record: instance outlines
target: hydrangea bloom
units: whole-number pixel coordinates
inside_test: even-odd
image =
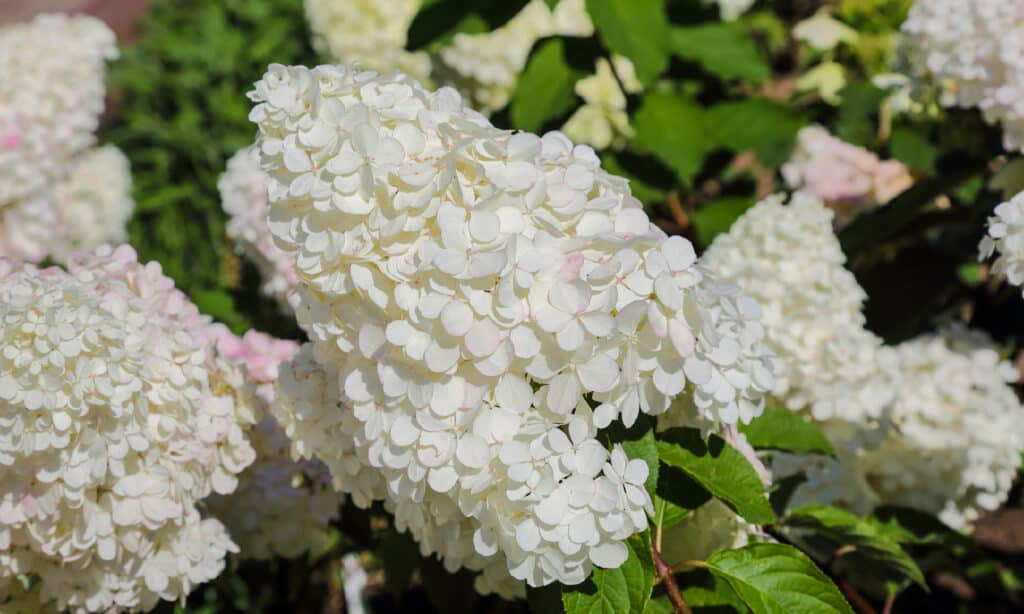
[[[782,167],[782,174],[790,188],[803,190],[821,199],[836,212],[836,226],[843,226],[860,213],[883,205],[912,185],[913,180],[906,166],[895,160],[882,161],[874,153],[843,141],[832,135],[823,127],[815,125],[803,128],[798,134],[797,145],[789,162]]]
[[[248,433],[257,456],[256,461],[240,475],[238,488],[229,496],[215,496],[207,501],[211,512],[226,525],[242,556],[251,558],[294,557],[306,551],[317,552],[326,545],[329,534],[329,523],[337,517],[343,497],[331,488],[331,478],[323,464],[317,461],[291,461],[290,443],[283,430],[269,413],[280,363],[291,358],[299,349],[295,342],[277,339],[252,330],[239,338],[225,331],[217,340],[218,353],[226,359],[245,368],[248,382],[255,386],[255,396],[258,402],[258,424]]]
[[[998,254],[992,268],[993,273],[1005,275],[1009,283],[1015,286],[1024,285],[1024,193],[1020,193],[1007,202],[1002,203],[994,209],[994,215],[988,219],[987,235],[979,243],[979,260],[985,260],[991,258],[993,254]]]
[[[127,237],[126,226],[134,208],[134,202],[131,196],[131,173],[128,159],[116,146],[106,145],[88,151],[75,159],[71,173],[63,183],[59,185],[53,198],[62,228],[62,240],[50,248],[53,258],[63,261],[73,252],[93,249],[105,243],[123,243]]]
[[[106,248],[70,257],[67,270],[22,266],[0,259],[0,335],[4,348],[0,361],[0,418],[5,426],[0,440],[0,586],[11,587],[15,578],[30,574],[38,578],[38,599],[62,611],[150,610],[159,599],[178,600],[222,570],[225,552],[237,550],[218,520],[202,518],[196,504],[212,492],[229,493],[255,454],[243,431],[255,419],[241,373],[215,354],[214,329],[154,263],[140,265],[130,247]]]
[[[115,35],[100,21],[91,16],[39,15],[29,23],[11,25],[0,28],[0,207],[25,199],[61,177],[69,160],[91,146],[104,104],[105,62],[117,56]]]
[[[228,214],[227,234],[235,243],[237,249],[254,263],[261,273],[264,280],[262,291],[286,305],[298,281],[290,257],[276,246],[268,227],[267,177],[259,166],[259,154],[254,148],[248,147],[236,153],[228,162],[226,170],[217,181],[224,211]]]
[[[626,57],[614,55],[611,63],[603,57],[597,60],[595,74],[579,80],[575,85],[575,92],[585,101],[567,121],[563,128],[566,135],[576,142],[585,143],[599,149],[604,149],[610,146],[621,148],[632,134],[626,109],[627,103],[626,94],[641,92],[641,85],[636,78],[634,66]]]
[[[1002,125],[1004,146],[1010,150],[1024,150],[1024,0],[976,0],[968,3],[957,0],[917,0],[910,9],[907,19],[901,27],[904,52],[915,70],[945,93],[941,100],[944,105],[980,109],[987,122]]]
[[[130,194],[131,179],[127,159],[114,146],[90,150],[104,103],[105,61],[117,56],[113,33],[100,21],[86,16],[41,15],[29,23],[0,27],[0,257],[37,262],[49,256],[62,260],[73,251],[93,248],[105,242],[123,242],[126,222],[134,206]]]
[[[274,65],[251,93],[263,164],[269,175],[270,227],[279,245],[293,256],[300,281],[298,318],[313,342],[282,372],[273,409],[301,456],[318,456],[328,465],[337,486],[361,505],[384,498],[401,529],[409,529],[425,553],[440,553],[447,566],[484,570],[477,588],[510,594],[518,589],[508,576],[536,585],[582,582],[593,566],[616,567],[626,559],[624,538],[646,527],[646,466],[616,446],[610,452],[596,440],[597,431],[619,417],[631,425],[639,413],[660,414],[682,393],[700,419],[714,424],[748,421],[759,414],[772,380],[757,304],[707,275],[688,240],[665,236],[652,225],[622,179],[604,173],[594,151],[555,132],[540,136],[496,129],[449,88],[430,93],[404,76],[383,77],[338,66],[288,67]]]
[[[539,39],[550,36],[590,36],[593,32],[593,26],[586,11],[583,0],[561,0],[552,11],[543,0],[531,0],[521,11],[501,27],[483,34],[457,33],[449,45],[441,50],[437,69],[442,80],[451,83],[471,98],[477,108],[486,113],[497,111],[505,106],[515,88],[519,75],[525,67],[530,51]]]
[[[819,460],[809,483],[797,490],[796,501],[824,501],[841,504],[861,513],[880,503],[914,507],[935,514],[948,525],[959,530],[978,517],[983,511],[996,509],[1006,499],[1020,463],[1020,454],[1024,446],[1024,431],[1020,426],[1024,410],[1011,385],[1017,378],[1016,369],[1007,361],[1000,360],[993,343],[982,333],[958,326],[906,342],[895,348],[903,381],[887,414],[892,426],[874,431],[828,431],[830,438],[840,442],[839,461]]]
[[[365,68],[387,74],[400,71],[420,80],[429,78],[431,70],[431,59],[424,51],[410,52],[405,50],[408,29],[421,6],[423,0],[305,0],[305,13],[313,34],[313,43],[316,50],[338,62],[357,62]]]
[[[754,206],[735,222],[728,233],[718,236],[704,256],[705,265],[713,272],[731,280],[763,306],[766,341],[776,355],[776,386],[772,393],[792,410],[804,410],[817,421],[838,418],[857,423],[880,416],[881,410],[891,398],[894,384],[885,375],[892,372],[892,357],[882,349],[882,340],[865,329],[862,308],[866,295],[845,265],[845,256],[832,229],[832,212],[815,196],[797,192],[786,206],[782,196],[772,196]]]

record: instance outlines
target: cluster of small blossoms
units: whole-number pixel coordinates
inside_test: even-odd
[[[1024,0],[975,0],[969,3],[958,0],[916,0],[902,26],[902,51],[918,76],[930,81],[943,92],[939,100],[944,105],[979,109],[988,123],[1002,125],[1004,146],[1009,150],[1024,150]]]
[[[837,227],[844,226],[857,215],[885,204],[912,185],[913,179],[905,165],[895,160],[882,161],[874,153],[843,141],[832,135],[823,127],[816,125],[803,128],[798,135],[796,148],[789,162],[783,166],[782,173],[790,189],[799,189],[819,198],[835,211],[835,223]]]
[[[264,559],[278,556],[292,558],[307,552],[320,552],[329,540],[329,523],[337,517],[344,497],[331,488],[331,476],[320,461],[307,460],[293,461],[290,455],[290,442],[282,428],[268,411],[274,397],[274,382],[277,378],[279,365],[293,357],[299,349],[298,344],[251,330],[239,338],[225,331],[217,340],[218,355],[243,367],[249,383],[255,386],[258,423],[248,434],[256,453],[256,460],[240,475],[238,488],[228,496],[214,496],[207,500],[209,511],[226,525],[232,539],[238,544],[241,557]]]
[[[254,419],[252,401],[241,372],[215,354],[216,331],[154,263],[140,265],[131,247],[105,248],[70,256],[66,270],[0,261],[0,419],[4,426],[0,439],[0,586],[17,589],[24,578],[35,578],[38,601],[61,611],[149,610],[160,600],[182,600],[195,586],[220,574],[227,551],[237,551],[220,521],[202,517],[196,504],[213,492],[226,494],[235,488],[237,476],[255,457],[243,431]],[[0,594],[0,603],[20,596]]]
[[[364,68],[386,74],[402,72],[420,80],[427,80],[431,73],[431,58],[424,51],[410,52],[405,50],[408,29],[422,5],[422,0],[305,0],[305,12],[313,37],[314,49],[340,63],[356,62]]]
[[[595,74],[579,80],[575,85],[575,92],[585,101],[567,121],[562,130],[573,141],[590,145],[598,149],[604,149],[610,147],[621,148],[633,133],[629,123],[626,94],[640,93],[642,86],[636,78],[634,65],[624,56],[613,55],[611,62],[604,58],[597,59]]]
[[[1008,283],[1018,287],[1024,285],[1024,191],[1006,202],[1000,204],[994,210],[995,215],[988,218],[987,234],[979,243],[979,260],[986,260],[998,254],[992,266],[992,273],[1006,275]]]
[[[474,107],[488,114],[505,107],[515,89],[519,75],[524,69],[531,50],[538,40],[551,36],[590,36],[593,32],[593,26],[582,0],[560,0],[553,10],[548,8],[548,3],[543,0],[531,0],[521,11],[501,27],[483,34],[456,33],[451,43],[440,51],[436,70],[440,81],[452,84],[472,100]]]
[[[269,176],[270,228],[281,247],[292,254],[300,280],[298,318],[313,342],[280,375],[273,411],[292,440],[295,454],[321,458],[339,487],[360,506],[384,498],[400,529],[409,530],[425,554],[438,553],[448,566],[483,570],[477,588],[511,594],[522,590],[508,576],[536,585],[583,582],[593,565],[616,568],[628,555],[623,539],[647,526],[646,465],[615,446],[610,452],[597,440],[597,432],[619,417],[630,426],[641,412],[657,416],[679,395],[705,423],[737,423],[757,416],[773,383],[757,304],[707,275],[688,240],[664,236],[650,222],[624,180],[604,172],[594,151],[554,132],[539,136],[496,129],[481,115],[465,107],[453,88],[430,93],[404,76],[384,77],[339,66],[308,68],[273,65],[251,94],[263,165]]]
[[[801,410],[820,422],[834,418],[857,423],[879,418],[883,407],[891,400],[894,386],[885,376],[893,360],[878,337],[866,330],[862,307],[867,295],[844,265],[845,256],[833,231],[833,214],[816,196],[797,192],[786,205],[782,196],[771,196],[754,206],[734,223],[729,232],[717,237],[704,256],[705,266],[715,274],[734,282],[762,305],[767,345],[776,353],[776,385],[772,394],[793,410]]]
[[[260,167],[258,152],[251,146],[238,151],[228,162],[226,170],[217,181],[223,207],[229,218],[226,235],[235,243],[236,249],[256,265],[264,280],[263,293],[278,300],[283,305],[288,305],[298,281],[290,256],[276,246],[268,227],[267,177]]]
[[[782,477],[802,470],[808,479],[796,492],[792,504],[819,502],[841,505],[861,513],[881,504],[907,505],[935,513],[948,524],[958,529],[1006,498],[1024,446],[1024,434],[1017,425],[1023,409],[1010,385],[1017,373],[1008,362],[1000,361],[989,338],[959,327],[890,347],[865,329],[861,308],[865,295],[843,264],[845,260],[831,226],[831,213],[817,198],[797,193],[787,207],[775,196],[751,209],[711,246],[703,260],[709,269],[733,280],[763,305],[767,344],[776,352],[779,386],[774,392],[781,402],[815,420],[836,449],[837,458],[775,455],[771,470]]]
[[[104,105],[106,61],[117,56],[114,34],[100,21],[88,16],[40,15],[32,21],[0,28],[0,257],[39,262],[47,256],[63,257],[75,249],[91,249],[103,242],[122,240],[128,215],[133,207],[125,158],[113,148],[90,151]]]

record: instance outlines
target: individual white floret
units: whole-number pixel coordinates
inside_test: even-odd
[[[969,108],[978,107],[988,123],[1002,125],[1004,146],[1009,150],[1024,150],[1024,3],[1020,0],[916,0],[901,28],[903,53],[917,75],[937,86],[943,93],[940,102],[945,105]]]
[[[60,178],[71,158],[92,146],[95,140],[94,134],[104,107],[106,62],[117,56],[116,40],[110,29],[100,20],[82,15],[47,14],[38,16],[29,22],[0,27],[0,207],[28,198]]]
[[[992,266],[992,273],[999,275],[1005,275],[1008,283],[1018,287],[1024,285],[1024,193],[1020,193],[1007,202],[1002,203],[994,209],[994,215],[988,218],[987,234],[979,243],[979,260],[986,260],[996,254],[997,256]]]
[[[707,424],[747,422],[760,413],[772,380],[757,304],[707,275],[688,240],[664,236],[648,219],[622,179],[604,173],[593,150],[556,133],[537,135],[500,130],[463,104],[452,88],[430,93],[403,76],[383,77],[335,65],[315,68],[273,66],[251,95],[257,104],[250,116],[261,128],[257,145],[269,177],[270,227],[279,245],[293,257],[300,280],[298,318],[313,342],[281,374],[274,410],[299,456],[322,458],[338,486],[360,506],[384,498],[399,528],[411,532],[425,554],[438,553],[449,567],[484,570],[481,589],[520,593],[508,576],[536,585],[583,582],[593,565],[616,568],[628,555],[623,539],[647,526],[646,464],[599,443],[596,431],[620,417],[630,426],[641,412],[657,416],[678,396]]]
[[[284,305],[289,305],[289,298],[298,282],[290,257],[276,246],[268,227],[267,177],[259,166],[259,154],[253,147],[247,147],[229,158],[226,171],[219,177],[218,186],[224,211],[228,214],[227,234],[238,250],[255,264],[264,279],[263,293],[276,299]]]
[[[154,264],[140,265],[130,247],[106,248],[70,257],[67,270],[42,269],[0,260],[0,417],[4,427],[0,440],[0,586],[13,586],[10,581],[28,574],[37,580],[40,602],[64,611],[150,610],[160,600],[181,600],[198,584],[214,578],[223,567],[225,552],[237,550],[218,521],[202,518],[196,503],[212,492],[230,493],[238,475],[254,458],[244,431],[254,416],[238,372],[216,357],[210,324]]]

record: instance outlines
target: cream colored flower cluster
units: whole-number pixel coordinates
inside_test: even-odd
[[[39,15],[31,22],[0,27],[0,256],[37,262],[48,256],[61,258],[78,249],[90,249],[102,243],[123,240],[127,219],[133,207],[127,161],[114,147],[90,151],[104,105],[105,62],[117,56],[114,35],[102,22],[89,16]]]
[[[240,338],[226,332],[217,339],[218,354],[245,369],[247,381],[256,387],[255,395],[258,400],[258,423],[248,434],[256,453],[256,461],[240,475],[238,488],[230,495],[213,497],[207,500],[210,511],[227,526],[232,539],[238,544],[241,557],[264,559],[278,556],[292,558],[307,552],[319,552],[328,543],[330,522],[338,516],[344,496],[331,489],[331,476],[320,461],[307,460],[293,461],[290,456],[290,443],[282,428],[269,413],[280,363],[289,359],[300,349],[295,342],[277,339],[252,330]]]
[[[284,306],[292,307],[293,291],[298,282],[290,256],[276,246],[268,227],[267,177],[259,165],[259,154],[252,146],[241,150],[229,159],[226,170],[217,181],[224,211],[228,214],[227,235],[235,244],[237,250],[253,262],[261,273],[264,281],[263,293],[278,300]]]
[[[711,271],[734,280],[764,307],[767,343],[777,355],[779,385],[774,392],[780,402],[814,419],[836,448],[837,458],[775,455],[771,470],[781,477],[803,470],[809,480],[794,495],[793,505],[818,502],[838,504],[862,513],[879,504],[906,505],[934,513],[957,529],[1006,498],[1024,446],[1024,435],[1018,426],[1024,411],[1009,384],[1017,377],[1010,363],[999,360],[989,339],[960,327],[890,347],[864,328],[863,291],[843,265],[845,259],[831,228],[831,212],[815,197],[797,193],[787,207],[775,196],[753,207],[713,244],[703,260]]]
[[[213,492],[228,494],[236,487],[237,476],[256,456],[243,431],[256,418],[241,372],[214,352],[215,330],[155,264],[140,265],[131,247],[104,248],[70,257],[66,270],[0,262],[0,419],[4,426],[0,439],[0,586],[17,588],[20,578],[36,578],[39,601],[62,611],[150,610],[158,601],[183,599],[196,585],[214,578],[223,569],[225,553],[237,550],[219,521],[202,517],[196,503]],[[0,594],[0,602],[19,597]]]
[[[893,361],[882,348],[882,340],[866,330],[862,307],[867,297],[845,265],[845,256],[832,229],[833,213],[815,196],[798,192],[786,204],[782,196],[771,196],[753,207],[736,221],[728,233],[718,236],[702,259],[709,270],[736,283],[763,306],[767,343],[776,354],[776,386],[772,393],[792,410],[804,410],[818,421],[836,418],[856,423],[879,417],[882,409],[892,396],[892,387],[879,380],[879,372]]]
[[[886,204],[893,198],[911,186],[913,179],[905,165],[895,160],[881,160],[872,152],[845,142],[830,134],[824,127],[814,125],[803,128],[798,134],[796,147],[790,160],[782,168],[782,173],[790,189],[800,189],[821,199],[835,212],[836,227],[844,226],[859,214]]]
[[[431,72],[431,59],[424,51],[410,52],[405,50],[409,26],[420,9],[423,0],[305,0],[305,13],[313,34],[313,44],[317,51],[340,62],[357,62],[365,69],[387,74],[400,71],[420,80],[429,79]]]
[[[531,0],[520,12],[502,26],[490,32],[479,34],[458,33],[439,53],[437,70],[440,80],[456,87],[470,99],[476,109],[488,114],[505,107],[515,89],[520,74],[525,67],[531,50],[537,41],[548,36],[590,36],[593,32],[593,26],[582,0],[560,0],[552,12],[543,0]]]
[[[979,260],[986,260],[997,254],[991,270],[994,274],[1006,276],[1008,283],[1018,287],[1024,285],[1024,191],[1006,202],[999,204],[994,210],[994,215],[988,219],[987,234],[979,243]]]
[[[604,173],[594,151],[555,132],[540,136],[496,129],[449,88],[430,93],[404,76],[382,77],[334,65],[311,69],[274,65],[252,93],[263,164],[270,177],[270,227],[280,245],[292,254],[300,280],[298,317],[314,344],[282,372],[274,411],[301,456],[318,456],[329,466],[337,487],[351,494],[358,505],[383,498],[426,553],[440,553],[448,566],[486,570],[481,581],[494,591],[509,586],[508,573],[533,585],[582,582],[592,566],[617,567],[628,554],[622,539],[646,527],[646,464],[599,444],[596,432],[618,418],[631,425],[640,413],[661,414],[678,395],[705,422],[736,423],[758,416],[772,381],[757,304],[707,276],[688,240],[666,237],[652,225],[622,179]]]
[[[585,101],[567,121],[561,130],[573,141],[590,145],[598,149],[604,149],[608,147],[622,148],[633,133],[629,123],[626,95],[640,92],[642,87],[636,77],[634,66],[628,59],[622,56],[614,55],[611,62],[604,58],[597,59],[595,74],[579,80],[575,85],[575,92]]]
[[[917,72],[937,86],[943,94],[940,100],[945,106],[978,107],[988,123],[1002,125],[1004,146],[1009,150],[1024,150],[1024,0],[916,0],[901,28],[903,39],[903,51]]]

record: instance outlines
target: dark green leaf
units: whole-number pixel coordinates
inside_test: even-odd
[[[802,472],[780,478],[776,477],[773,481],[769,497],[773,510],[777,516],[782,516],[788,507],[791,499],[796,490],[808,478]]]
[[[657,444],[660,458],[663,462],[684,472],[714,496],[721,500],[750,522],[757,524],[770,523],[774,518],[763,484],[756,471],[741,453],[716,435],[711,434],[707,440],[702,438],[699,430],[692,428],[677,428],[664,432]]]
[[[754,204],[752,199],[747,197],[725,196],[702,204],[691,216],[699,241],[705,246],[709,246],[716,236],[727,231],[735,220]]]
[[[671,47],[673,52],[683,58],[699,63],[707,71],[725,80],[738,79],[753,82],[760,82],[769,76],[771,72],[767,62],[759,50],[743,29],[736,24],[724,23],[711,23],[706,25],[673,28],[671,32]]]
[[[732,588],[727,581],[711,573],[706,569],[695,568],[688,571],[678,578],[684,599],[689,606],[699,611],[703,608],[727,607],[737,612],[747,612],[747,607]]]
[[[870,148],[876,142],[876,131],[873,118],[881,103],[888,94],[870,83],[855,83],[843,89],[840,94],[841,98],[836,126],[836,134],[844,140],[861,146]]]
[[[528,607],[531,614],[562,614],[565,610],[562,602],[561,589],[558,584],[552,584],[547,586],[538,588],[530,587],[526,589]]]
[[[655,524],[666,528],[674,525],[711,499],[711,493],[686,473],[674,467],[662,464],[659,471],[659,481],[654,499],[655,515]]]
[[[650,537],[648,531],[629,538],[626,542],[629,552],[629,557],[623,565],[616,569],[605,569],[595,568],[590,578],[578,586],[563,587],[562,599],[566,614],[642,614],[649,600],[655,576],[655,570],[650,550]]]
[[[625,56],[634,63],[638,80],[648,85],[667,68],[669,59],[669,28],[663,0],[586,0],[586,8],[597,30],[605,44],[612,52]]]
[[[898,543],[870,523],[845,510],[826,505],[815,504],[801,507],[790,512],[782,522],[785,527],[805,529],[834,541],[840,547],[850,547],[865,557],[873,564],[884,566],[924,587],[926,584],[922,573],[913,560]]]
[[[944,544],[951,547],[965,547],[971,545],[971,539],[952,529],[935,517],[919,510],[896,506],[884,506],[875,509],[868,519],[881,533],[900,544],[915,545]]]
[[[922,171],[929,171],[933,170],[937,154],[936,148],[920,132],[904,127],[898,127],[893,131],[890,146],[892,156],[912,169]]]
[[[740,426],[739,430],[746,435],[748,441],[755,449],[769,449],[801,454],[817,454],[834,455],[833,447],[816,426],[797,414],[783,408],[767,408],[764,413],[749,424]]]
[[[564,54],[564,42],[560,39],[551,39],[542,42],[532,55],[512,97],[511,103],[511,117],[515,128],[526,131],[538,132],[546,121],[563,115],[573,107],[576,101],[573,88],[577,80],[584,75],[567,64]]]
[[[701,168],[706,148],[706,137],[704,129],[704,112],[698,103],[687,96],[665,92],[658,92],[645,97],[633,120],[636,145],[644,151],[658,157],[674,170],[682,183],[689,184]]]
[[[559,0],[544,0],[546,5],[547,5],[550,10],[554,10],[558,4]]]
[[[757,614],[854,614],[852,610],[838,589],[824,573],[805,555],[791,546],[779,544],[758,543],[734,550],[717,551],[706,561],[707,567],[713,574],[727,582],[748,607]]]
[[[761,162],[771,167],[778,167],[788,159],[797,133],[807,122],[804,116],[781,104],[765,98],[749,98],[741,101],[720,103],[710,108],[707,113],[707,124],[710,128],[710,145],[735,151],[754,150]]]

